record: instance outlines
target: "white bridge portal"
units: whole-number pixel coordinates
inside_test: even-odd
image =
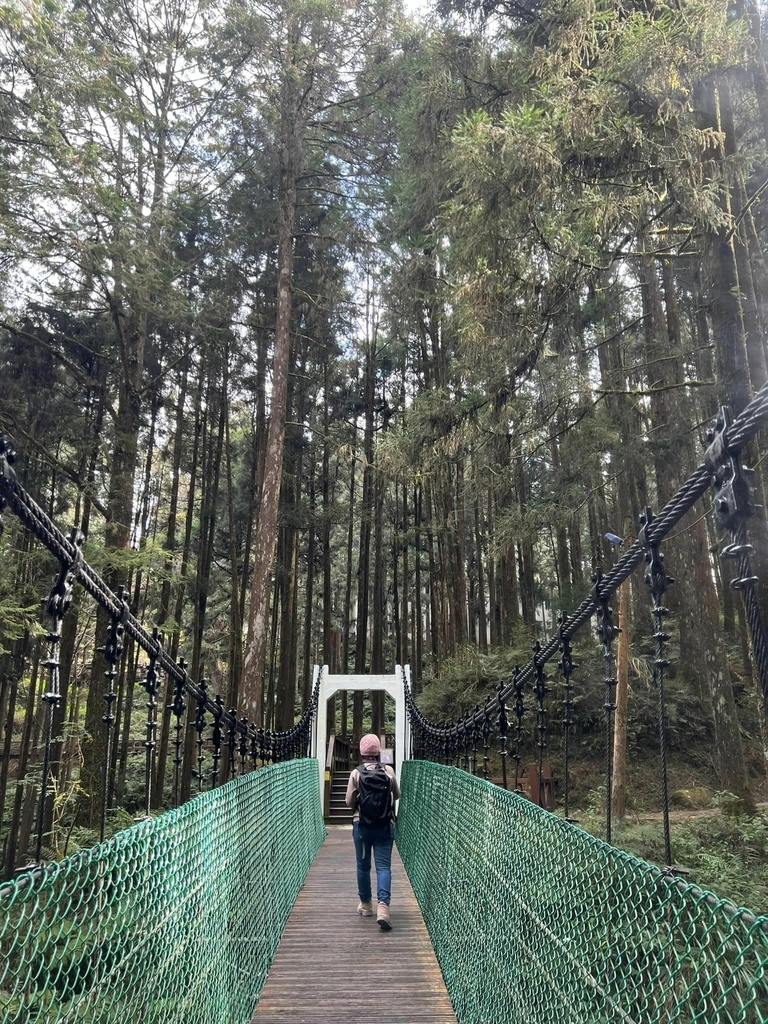
[[[395,773],[400,780],[403,760],[410,758],[410,730],[405,711],[405,680],[410,686],[410,675],[409,666],[395,666],[394,674],[356,675],[329,674],[328,665],[320,669],[318,707],[314,722],[312,754],[318,761],[321,809],[325,813],[325,797],[324,774],[328,723],[327,701],[339,691],[382,691],[394,698],[396,710],[395,739]]]

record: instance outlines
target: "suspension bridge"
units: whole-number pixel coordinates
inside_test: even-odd
[[[765,1024],[768,1020],[768,920],[685,881],[671,866],[664,755],[665,575],[660,545],[674,525],[712,488],[716,524],[730,536],[722,555],[733,560],[749,626],[754,669],[768,707],[768,655],[746,535],[751,496],[740,453],[768,417],[768,386],[733,422],[725,409],[712,430],[704,464],[657,515],[645,509],[642,532],[608,574],[596,573],[592,593],[494,696],[451,725],[429,723],[413,698],[407,666],[381,677],[333,676],[317,667],[310,702],[293,728],[280,733],[254,727],[167,656],[157,630],[148,633],[82,556],[82,538],[60,531],[18,482],[9,443],[0,442],[0,502],[55,555],[61,568],[46,606],[51,618],[36,862],[0,887],[0,1020],[9,1024],[140,1021],[194,1024],[300,1021],[520,1024]],[[147,652],[146,815],[133,826],[105,839],[97,845],[59,862],[42,861],[54,713],[59,704],[57,644],[76,582],[108,612],[111,622],[104,653],[113,670],[120,656],[121,636],[128,635]],[[609,599],[643,561],[655,626],[654,676],[658,695],[667,867],[651,866],[610,844],[615,622]],[[391,934],[355,914],[354,861],[349,827],[333,824],[335,791],[354,760],[354,743],[328,734],[326,700],[337,689],[383,689],[397,702],[393,752],[402,790],[397,819]],[[520,723],[526,691],[533,696],[540,739],[545,731],[546,666],[555,656],[562,683],[565,751],[573,715],[571,640],[595,616],[605,663],[607,842],[595,839],[569,821],[567,756],[564,818],[544,810],[541,742],[537,794],[520,795]],[[172,680],[176,738],[174,804],[177,800],[183,715],[193,716],[198,746],[198,795],[161,815],[149,816],[155,761],[158,679],[163,672]],[[108,671],[104,721],[107,756],[113,743],[112,677]],[[501,785],[490,780],[491,764],[500,765]]]

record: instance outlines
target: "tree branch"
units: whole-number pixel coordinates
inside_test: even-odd
[[[107,509],[100,500],[96,497],[88,483],[83,481],[79,474],[53,455],[45,446],[41,444],[21,426],[13,415],[4,411],[0,411],[0,420],[9,425],[9,429],[16,435],[22,438],[27,446],[32,448],[40,457],[54,469],[72,481],[81,493],[88,495],[92,505],[106,520],[107,514]]]
[[[665,385],[655,386],[649,389],[598,389],[596,393],[599,395],[608,395],[608,394],[629,396],[634,397],[642,397],[651,396],[662,392],[685,388],[713,386],[717,383],[713,380],[707,381],[691,380]]]

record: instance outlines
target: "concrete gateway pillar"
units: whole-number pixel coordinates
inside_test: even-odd
[[[395,666],[395,672],[390,675],[350,675],[330,674],[327,666],[323,666],[320,673],[317,713],[314,728],[312,750],[318,762],[318,774],[321,808],[325,814],[324,797],[325,793],[324,778],[326,753],[327,717],[327,702],[337,691],[383,691],[395,699],[396,714],[395,737],[395,771],[399,781],[401,776],[403,760],[411,756],[407,731],[404,682],[405,675],[409,675],[408,667]]]

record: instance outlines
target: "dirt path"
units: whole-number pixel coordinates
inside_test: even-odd
[[[681,822],[722,815],[722,807],[707,807],[696,809],[684,809],[670,810],[670,822]],[[626,818],[637,824],[663,821],[663,813],[659,812],[652,812],[628,813]],[[756,804],[757,812],[768,816],[768,802]]]
[[[717,807],[710,807],[699,809],[690,809],[670,810],[669,817],[671,822],[681,822],[721,815],[721,808]],[[645,812],[637,814],[632,814],[632,819],[635,823],[640,824],[648,822],[659,822],[663,820],[663,816],[662,812]]]

